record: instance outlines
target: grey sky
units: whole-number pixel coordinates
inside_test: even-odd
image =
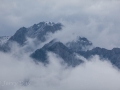
[[[0,0],[0,36],[9,35],[9,36],[14,34],[16,30],[23,26],[28,27],[34,24],[34,23],[38,23],[42,21],[64,22],[65,22],[66,26],[64,27],[70,29],[69,32],[73,32],[82,36],[84,36],[88,38],[97,46],[105,47],[109,46],[109,48],[118,47],[120,46],[120,43],[118,43],[118,40],[120,40],[120,29],[119,31],[120,25],[120,16],[119,18],[120,12],[120,1],[118,0],[63,0],[65,1],[57,0],[21,0]],[[100,45],[99,43],[101,40],[102,44]],[[114,43],[114,45],[111,44]]]

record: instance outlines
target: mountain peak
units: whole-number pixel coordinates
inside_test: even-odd
[[[77,39],[70,42],[66,43],[66,46],[73,51],[76,52],[89,50],[92,46],[91,40],[90,42],[87,38],[78,36]]]
[[[44,42],[46,40],[45,35],[47,35],[49,33],[54,33],[59,30],[61,30],[63,25],[60,23],[46,22],[41,22],[37,24],[35,24],[32,26],[28,28],[24,27],[23,27],[16,31],[16,32],[10,39],[10,41],[14,41],[20,44],[20,45],[24,45],[26,40],[26,37],[32,38],[36,38],[42,42]]]
[[[53,22],[50,22],[46,21],[45,24],[48,25],[52,26],[56,23]]]
[[[42,47],[42,48],[35,51],[31,56],[33,58],[37,60],[46,63],[44,62],[48,62],[47,59],[47,51],[51,52],[56,54],[64,60],[64,62],[65,62],[69,65],[73,66],[73,67],[77,65],[78,65],[84,61],[81,60],[76,58],[75,54],[73,53],[75,52],[73,52],[66,47],[63,43],[59,42],[54,42],[52,41],[50,42]]]

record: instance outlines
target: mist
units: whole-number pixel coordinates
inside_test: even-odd
[[[12,52],[8,53],[6,53],[0,52],[0,90],[34,90],[32,89],[39,90],[57,90],[55,89],[59,90],[63,89],[64,90],[98,90],[119,90],[120,88],[119,84],[120,82],[120,73],[118,69],[112,65],[109,61],[104,59],[102,60],[98,57],[100,56],[94,56],[88,60],[84,59],[84,63],[80,64],[79,66],[73,67],[67,66],[67,64],[62,64],[63,60],[55,54],[54,53],[48,52],[48,59],[50,63],[46,65],[42,64],[41,62],[37,63],[31,58],[29,57],[30,53],[23,52],[25,51],[23,50],[22,52],[22,48],[17,45],[16,44],[16,49],[13,49]],[[81,57],[82,56],[78,57],[81,58]]]
[[[109,49],[116,47],[120,48],[120,34],[119,36],[120,30],[119,31],[120,25],[119,26],[120,21],[120,1],[118,0],[78,0],[63,0],[65,1],[57,0],[43,0],[45,1],[39,0],[26,0],[22,1],[18,0],[0,0],[0,36],[12,36],[20,27],[24,26],[28,28],[34,24],[42,21],[46,21],[59,22],[63,24],[62,30],[57,32],[53,34],[48,32],[46,36],[47,41],[43,42],[39,41],[36,38],[32,39],[27,37],[26,45],[22,47],[15,42],[11,43],[11,52],[5,53],[0,51],[0,90],[120,90],[120,73],[119,69],[112,65],[109,60],[98,58],[100,57],[96,55],[88,59],[86,59],[81,56],[77,55],[81,59],[85,62],[75,67],[69,66],[65,63],[63,64],[64,60],[54,53],[47,52],[49,64],[45,65],[43,63],[39,62],[36,63],[34,59],[30,57],[31,53],[38,49],[42,48],[45,44],[49,42],[55,38],[64,44],[70,41],[75,40],[78,36],[85,37],[93,43],[94,47],[100,47],[104,48]]]

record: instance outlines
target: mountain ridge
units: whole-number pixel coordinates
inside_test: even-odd
[[[82,59],[76,58],[76,55],[74,54],[78,54],[82,56],[87,59],[95,55],[99,55],[102,60],[103,58],[110,61],[113,65],[120,69],[120,48],[113,48],[112,50],[108,50],[104,48],[99,47],[95,47],[89,48],[94,45],[93,44],[93,43],[86,38],[84,37],[76,36],[77,38],[77,40],[74,40],[65,44],[62,43],[62,42],[54,40],[57,38],[55,38],[51,41],[46,44],[42,47],[37,49],[31,53],[30,57],[31,57],[35,60],[45,63],[48,62],[47,59],[47,52],[51,52],[56,54],[57,55],[61,58],[62,58],[64,62],[68,64],[68,66],[72,66],[74,67],[84,62],[83,61]],[[6,52],[10,51],[11,47],[8,45],[13,42],[17,42],[21,47],[25,45],[27,40],[26,37],[33,38],[37,38],[38,42],[41,41],[41,43],[46,41],[46,40],[45,36],[49,33],[53,33],[53,34],[57,31],[62,30],[63,25],[61,23],[47,22],[41,22],[39,23],[34,25],[27,28],[26,27],[22,27],[18,30],[17,30],[15,34],[9,38],[8,39],[5,43],[4,45],[3,43],[1,47],[0,45],[0,51],[2,51]]]
[[[35,24],[32,26],[28,28],[24,27],[23,27],[16,31],[16,33],[8,40],[11,41],[16,41],[18,44],[23,45],[24,45],[27,37],[32,38],[36,38],[41,41],[44,42],[45,40],[45,35],[48,33],[55,33],[57,31],[62,29],[63,25],[60,23],[56,23],[48,22],[50,23],[43,22],[39,22],[41,23]]]
[[[69,49],[62,43],[58,41],[59,42],[54,42],[54,44],[52,40],[50,43],[49,41],[49,43],[44,45],[41,49],[37,49],[32,55],[31,53],[31,57],[37,60],[41,61],[42,59],[42,62],[48,62],[47,59],[47,53],[48,51],[56,54],[64,60],[68,65],[69,66],[71,66],[76,67],[74,66],[78,65],[83,62],[83,61],[77,58],[76,57],[74,53],[75,52],[73,52]]]

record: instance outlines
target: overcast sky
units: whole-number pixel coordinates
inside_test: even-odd
[[[114,47],[120,47],[120,43],[118,42],[120,39],[120,29],[119,31],[120,25],[120,16],[119,18],[120,12],[120,1],[118,0],[63,0],[65,1],[57,0],[0,0],[0,36],[2,36],[6,35],[10,36],[14,34],[16,30],[23,26],[27,27],[31,26],[36,23],[38,23],[42,21],[64,22],[65,22],[66,28],[71,32],[75,31],[74,33],[78,35],[84,36],[88,38],[97,46],[113,48]],[[102,42],[101,46],[100,43],[98,42]]]

